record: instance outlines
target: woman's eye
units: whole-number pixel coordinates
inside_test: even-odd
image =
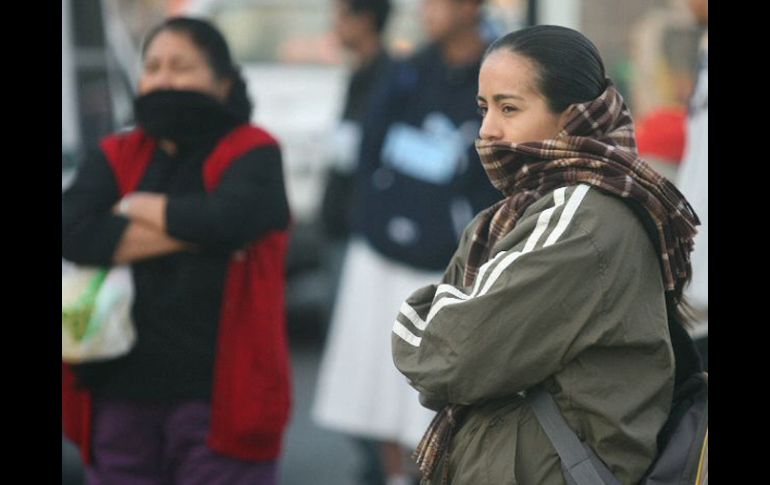
[[[487,111],[487,108],[485,107],[479,106],[477,109],[477,113],[483,118],[485,115]]]
[[[155,72],[158,68],[158,64],[156,63],[146,63],[143,68],[144,72],[149,73]]]
[[[193,70],[194,66],[190,64],[177,64],[174,66],[174,70],[178,72],[188,72]]]
[[[506,114],[512,113],[518,111],[518,108],[513,106],[504,106],[502,109],[503,113],[507,113]]]

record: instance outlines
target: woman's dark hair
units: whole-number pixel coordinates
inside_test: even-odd
[[[252,103],[248,96],[246,84],[238,66],[233,62],[227,42],[219,30],[210,23],[201,19],[186,17],[171,17],[150,31],[145,40],[142,49],[142,58],[146,55],[147,48],[159,33],[166,31],[180,32],[188,34],[193,42],[204,54],[213,72],[218,79],[232,79],[232,85],[229,95],[225,102],[226,106],[241,119],[245,121],[250,119],[253,107]]]
[[[605,69],[598,50],[590,40],[579,32],[565,27],[549,25],[539,25],[521,29],[503,36],[492,43],[484,54],[484,58],[500,49],[505,49],[513,53],[521,55],[533,61],[538,70],[538,89],[545,97],[552,112],[559,113],[565,110],[569,105],[593,100],[606,89]]]
[[[391,8],[391,4],[390,0],[342,0],[349,8],[351,12],[358,14],[367,12],[372,14],[377,32],[381,33],[384,29],[388,19]]]

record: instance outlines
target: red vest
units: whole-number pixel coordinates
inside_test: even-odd
[[[291,402],[290,371],[284,308],[285,258],[288,236],[285,230],[269,232],[245,250],[235,253],[229,263],[226,277],[219,324],[211,407],[211,421],[208,440],[209,448],[226,455],[244,460],[259,461],[276,459],[281,451],[283,433],[289,418]],[[116,178],[122,196],[134,190],[140,182],[156,148],[156,142],[138,129],[128,133],[109,136],[101,144]],[[91,396],[87,390],[78,386],[69,365],[62,364],[62,421],[65,435],[79,446],[85,464],[91,461]],[[203,166],[204,187],[210,192],[216,187],[223,172],[234,159],[254,148],[277,143],[268,133],[247,123],[230,132],[216,147]]]

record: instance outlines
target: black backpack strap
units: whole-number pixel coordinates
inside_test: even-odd
[[[550,393],[538,385],[528,392],[526,398],[533,410],[539,422],[561,459],[566,481],[570,485],[620,485],[620,483],[600,460],[590,448],[582,443],[572,429],[568,426]]]

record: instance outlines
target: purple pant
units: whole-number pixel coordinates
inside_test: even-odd
[[[207,447],[206,442],[209,427],[210,405],[203,401],[185,401],[172,404],[149,404],[112,400],[94,400],[93,448],[93,465],[86,468],[86,483],[90,485],[241,485],[277,485],[277,461],[248,462],[218,454]]]

